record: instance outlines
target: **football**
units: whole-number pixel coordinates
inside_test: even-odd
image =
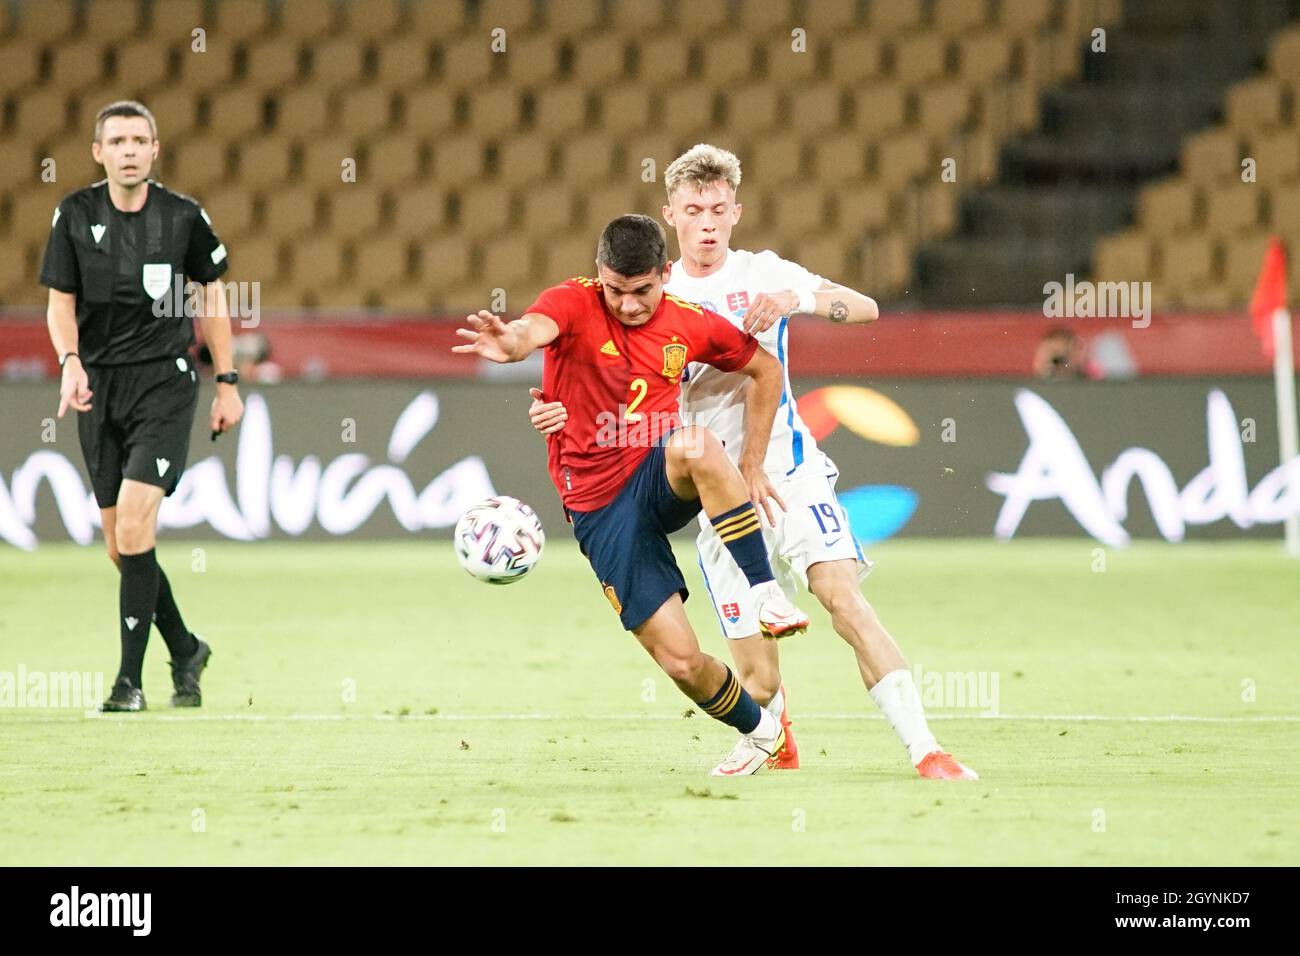
[[[545,537],[540,521],[532,508],[517,499],[507,496],[496,496],[487,499],[466,511],[458,521],[454,535],[455,550],[461,566],[473,577],[490,584],[509,584],[522,578],[537,564],[542,555]]]

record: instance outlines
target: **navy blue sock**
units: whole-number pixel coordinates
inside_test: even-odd
[[[758,516],[752,503],[748,501],[735,508],[709,519],[713,527],[747,579],[751,587],[774,580]]]
[[[122,658],[119,676],[129,678],[137,689],[142,687],[142,667],[158,593],[159,573],[154,548],[143,553],[134,555],[120,554],[119,622]]]
[[[713,696],[706,701],[697,702],[698,706],[708,715],[738,730],[743,734],[748,734],[757,728],[761,718],[759,706],[738,681],[728,666],[721,688]]]

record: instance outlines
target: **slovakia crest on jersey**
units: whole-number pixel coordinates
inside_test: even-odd
[[[735,315],[741,315],[747,310],[750,304],[748,294],[745,290],[740,292],[730,293],[726,297],[727,308]]]
[[[727,603],[722,605],[721,612],[724,618],[730,623],[735,624],[739,621],[740,615],[740,610],[738,604],[734,603]]]

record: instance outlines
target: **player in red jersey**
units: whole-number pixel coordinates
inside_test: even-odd
[[[773,578],[755,506],[777,498],[762,466],[782,388],[781,365],[751,337],[720,316],[663,292],[669,268],[663,229],[650,217],[630,214],[611,221],[602,232],[596,256],[600,279],[573,279],[545,291],[521,318],[508,323],[485,310],[467,318],[472,328],[457,330],[469,342],[453,349],[501,363],[520,361],[536,349],[544,348],[543,390],[569,408],[569,426],[548,440],[549,469],[582,549],[619,618],[677,686],[707,714],[739,730],[742,744],[713,773],[744,776],[760,770],[785,739],[781,723],[752,699],[725,664],[702,652],[682,606],[688,592],[666,536],[695,519],[702,508],[749,583],[764,635],[774,638],[805,631],[809,620],[791,604]],[[682,428],[678,414],[681,373],[692,360],[749,377],[741,467],[732,464],[720,442],[706,428]]]

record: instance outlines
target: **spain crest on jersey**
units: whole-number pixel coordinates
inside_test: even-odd
[[[669,380],[675,380],[680,376],[687,363],[687,346],[679,342],[674,342],[663,346],[664,364],[661,374]]]

